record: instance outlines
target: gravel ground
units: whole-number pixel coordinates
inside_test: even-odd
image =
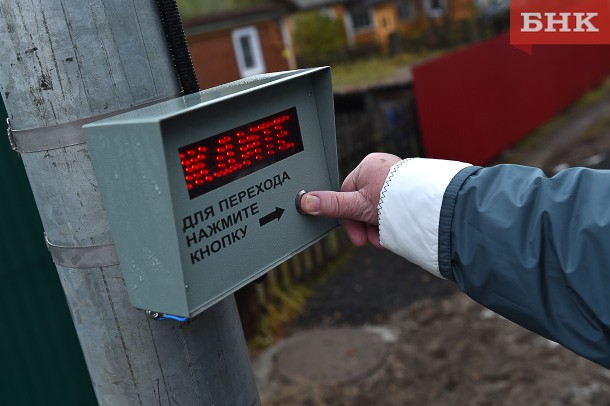
[[[398,340],[391,344],[385,362],[380,370],[359,381],[341,385],[329,385],[322,382],[294,382],[286,379],[263,403],[268,406],[286,405],[610,405],[610,371],[581,358],[556,344],[527,331],[483,308],[458,291],[453,284],[435,278],[390,252],[364,247],[353,252],[343,268],[327,279],[308,302],[304,314],[287,329],[293,334],[324,327],[376,325],[391,325],[399,331]],[[518,146],[506,152],[496,163],[510,162],[540,166],[550,173],[564,167],[584,163],[609,168],[608,153],[610,149],[610,96],[593,105],[567,112],[566,123],[577,123],[566,132],[566,125],[544,135],[535,148]]]

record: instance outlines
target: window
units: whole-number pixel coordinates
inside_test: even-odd
[[[400,20],[409,21],[413,20],[417,18],[417,11],[416,7],[415,0],[398,0],[397,5],[398,16]]]
[[[350,13],[353,27],[354,31],[358,31],[373,28],[373,24],[371,14],[369,9],[362,9],[358,10],[352,11]]]
[[[434,18],[444,16],[447,10],[447,0],[424,0],[424,7],[426,14],[430,17]]]
[[[265,66],[258,33],[256,27],[248,27],[237,29],[232,32],[232,40],[238,66],[241,77],[244,77],[265,72]]]

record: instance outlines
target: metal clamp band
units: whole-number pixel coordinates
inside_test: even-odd
[[[9,142],[10,145],[13,150],[17,152],[18,151],[15,142],[12,129],[11,126],[10,118],[8,118],[6,119],[7,125],[7,131]]]
[[[53,245],[48,239],[45,232],[45,241],[55,264],[63,267],[77,269],[82,269],[111,266],[120,264],[119,262],[114,244],[90,246],[84,246],[74,247]]]
[[[11,146],[17,153],[26,153],[37,152],[61,148],[85,143],[82,127],[86,124],[116,115],[121,114],[144,107],[179,97],[178,95],[157,99],[125,109],[111,112],[66,123],[46,127],[42,127],[22,130],[16,130],[11,127],[10,120],[7,119],[7,130]]]

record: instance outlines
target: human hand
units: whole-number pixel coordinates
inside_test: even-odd
[[[362,246],[368,241],[374,245],[381,248],[379,239],[378,218],[378,213],[377,209],[380,197],[380,193],[391,167],[402,159],[394,155],[383,153],[373,153],[365,157],[362,161],[346,178],[341,187],[341,192],[327,191],[314,191],[306,193],[301,199],[301,208],[303,212],[310,215],[336,217],[343,219],[343,224],[352,242],[358,246]]]

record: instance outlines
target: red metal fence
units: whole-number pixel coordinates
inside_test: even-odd
[[[476,164],[484,164],[552,117],[563,110],[610,74],[610,45],[556,45],[534,46],[533,54],[529,55],[510,46],[507,34],[416,66],[413,71],[416,105],[422,142],[427,157],[459,160]]]

